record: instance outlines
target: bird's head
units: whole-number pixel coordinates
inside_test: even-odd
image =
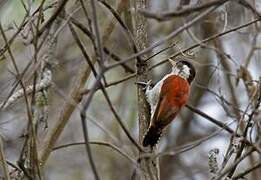
[[[195,68],[194,67],[190,62],[182,60],[176,62],[170,59],[169,59],[172,65],[173,65],[172,69],[172,73],[181,77],[185,79],[190,83],[192,82],[196,74]]]

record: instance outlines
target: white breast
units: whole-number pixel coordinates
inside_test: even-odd
[[[163,79],[162,79],[151,89],[146,90],[146,94],[147,100],[150,105],[151,111],[151,117],[153,117],[157,104],[159,100],[160,93],[163,82],[163,81],[171,75],[174,75],[172,74],[173,73],[169,74],[163,77]]]

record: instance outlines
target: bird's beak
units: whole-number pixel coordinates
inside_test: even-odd
[[[170,58],[168,58],[169,62],[172,64],[173,68],[176,67],[176,61],[175,61]]]

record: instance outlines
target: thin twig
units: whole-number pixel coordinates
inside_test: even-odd
[[[221,180],[223,176],[224,176],[237,166],[237,165],[247,157],[254,152],[254,149],[252,148],[246,152],[245,153],[245,154],[238,159],[231,165],[225,170],[216,177],[215,176],[214,180]]]
[[[240,25],[236,27],[221,33],[218,33],[203,40],[199,43],[193,45],[187,48],[176,53],[172,56],[170,57],[172,58],[176,58],[178,56],[182,55],[182,53],[185,53],[197,47],[200,47],[202,43],[205,43],[216,39],[217,38],[233,32],[237,32],[236,31],[247,27],[260,21],[261,19],[261,18],[257,18],[259,19],[256,19],[252,21],[242,25]],[[161,61],[162,62],[157,63],[149,68],[152,69],[167,62],[169,58],[166,59]],[[168,46],[167,48],[169,48]]]
[[[239,1],[235,1],[247,8],[251,10],[257,17],[261,18],[261,15],[259,11],[258,13],[258,10],[249,2],[247,1],[249,0],[237,0]]]
[[[71,22],[77,27],[84,33],[88,36],[93,43],[95,42],[95,38],[91,31],[90,31],[80,22],[74,18],[71,18]],[[115,54],[110,51],[108,47],[104,46],[106,47],[103,47],[103,51],[108,55],[114,60],[117,61],[121,61],[121,58],[119,57]],[[126,72],[134,73],[135,72],[132,68],[125,64],[122,64],[122,66]]]
[[[261,86],[259,81],[259,96],[255,105],[255,106],[252,111],[249,117],[248,118],[246,126],[243,132],[243,137],[246,138],[247,136],[248,131],[251,126],[251,122],[253,121],[253,118],[256,113],[257,110],[259,109],[261,101]],[[241,156],[246,145],[245,141],[244,143],[243,141],[239,148],[239,151],[237,152],[235,160],[239,159]],[[228,176],[230,179],[233,175],[237,167],[237,165],[235,165],[231,170],[228,175]]]
[[[190,21],[186,23],[182,26],[165,37],[160,40],[149,47],[146,48],[142,50],[137,53],[136,53],[121,61],[108,66],[107,66],[106,70],[108,70],[116,67],[133,59],[143,55],[149,52],[156,47],[157,47],[162,44],[178,35],[180,33],[187,28],[188,28],[193,25],[207,15],[211,12],[215,10],[218,7],[212,7],[207,10],[203,12],[196,17]]]
[[[125,133],[134,145],[141,151],[142,151],[142,147],[139,146],[139,145],[134,139],[129,132],[126,127],[123,123],[120,117],[117,113],[113,106],[109,97],[103,85],[101,85],[97,88],[100,88],[102,90],[105,97],[108,103],[110,108],[114,115],[117,121],[120,125]],[[97,76],[97,73],[92,64],[89,57],[83,47],[78,36],[71,25],[69,23],[69,26],[75,39],[83,54],[91,69],[95,76]]]
[[[36,137],[32,129],[33,125],[33,117],[31,109],[29,102],[28,97],[26,90],[26,87],[22,80],[20,71],[19,70],[14,57],[11,50],[10,46],[9,46],[7,38],[3,30],[1,23],[0,24],[0,30],[4,40],[7,45],[7,50],[10,56],[11,60],[16,72],[18,79],[19,82],[22,88],[24,94],[25,100],[26,110],[28,119],[28,123],[29,131],[30,135],[32,135],[32,139],[30,139],[34,142],[32,146],[33,146],[32,149],[33,152],[36,156],[36,158],[32,161],[37,164],[39,163],[38,161],[37,152]],[[27,140],[27,138],[25,141],[26,144]],[[22,156],[22,152],[20,155]],[[27,170],[25,169],[24,169],[25,171]],[[25,173],[26,175],[26,172]]]
[[[251,167],[247,169],[241,173],[240,173],[234,177],[233,176],[232,180],[241,179],[239,178],[244,178],[244,176],[257,169],[261,167],[261,163],[257,163],[257,164],[252,167]]]
[[[214,1],[204,3],[202,4],[196,5],[191,7],[187,7],[179,10],[177,9],[176,11],[160,13],[151,12],[146,10],[139,10],[139,12],[143,14],[145,17],[150,18],[151,18],[155,19],[159,21],[164,21],[169,20],[174,17],[177,17],[189,15],[189,14],[203,10],[207,8],[209,8],[213,6],[219,6],[227,2],[228,1],[233,1],[231,0],[212,0]]]
[[[235,131],[225,124],[219,121],[208,115],[200,110],[195,108],[192,106],[187,104],[186,107],[192,111],[193,112],[201,116],[218,126],[227,131],[228,133],[233,134],[237,137],[238,137],[242,138],[245,143],[250,146],[260,154],[261,154],[261,149],[259,148],[248,140],[248,139],[245,138],[247,137],[242,137],[240,134],[235,132]]]
[[[47,138],[48,138],[44,146],[40,157],[42,166],[43,164],[44,166],[56,142],[60,136],[71,115],[74,110],[76,106],[82,99],[82,97],[81,92],[84,87],[87,80],[90,74],[90,68],[86,66],[84,61],[84,63],[80,65],[80,69],[76,79],[72,90],[69,96],[71,97],[74,103],[69,102],[65,102],[60,112],[59,118],[58,119],[56,123]]]
[[[120,126],[123,130],[132,143],[138,148],[140,152],[143,152],[144,151],[142,147],[137,143],[130,133],[127,128],[124,124],[120,117],[113,106],[111,101],[108,95],[108,94],[105,89],[103,85],[101,88],[105,97],[106,100],[115,118],[119,124]]]
[[[80,66],[79,74],[77,75],[77,79],[69,96],[73,101],[73,103],[69,102],[65,102],[60,112],[60,114],[58,120],[48,136],[47,140],[43,147],[40,158],[41,160],[42,165],[44,166],[46,162],[49,157],[53,147],[63,131],[65,126],[69,120],[69,119],[71,115],[75,109],[78,103],[80,103],[82,99],[82,91],[89,76],[91,71],[90,68],[83,63]],[[94,92],[92,92],[91,88],[88,92],[92,95],[87,96],[91,99]]]
[[[114,115],[117,121],[120,125],[125,133],[134,145],[141,151],[142,151],[142,147],[138,144],[130,134],[129,132],[123,123],[120,117],[117,113],[113,106],[105,89],[103,86],[104,85],[100,85],[101,90],[102,90],[105,97],[108,103],[110,108]],[[94,68],[87,55],[80,42],[79,38],[77,38],[77,34],[75,32],[72,28],[72,26],[70,26],[71,29],[73,33],[75,38],[76,38],[77,43],[80,47],[83,53],[83,54],[95,76],[97,76],[97,73]]]
[[[100,59],[99,59],[101,63],[100,65],[102,69],[103,68],[105,59],[104,60],[104,55],[101,39],[99,29],[97,17],[96,6],[96,2],[95,0],[91,0],[92,16],[93,16],[94,28],[94,32],[96,36],[96,46],[98,50],[98,54]]]
[[[91,168],[93,172],[94,176],[96,180],[100,180],[100,178],[94,161],[91,149],[89,145],[89,141],[88,130],[86,116],[86,111],[84,111],[85,109],[82,110],[80,114],[81,118],[83,133],[84,135],[85,145],[88,156],[90,162]]]
[[[138,168],[137,162],[136,164],[136,160],[131,157],[126,153],[121,150],[121,149],[116,146],[112,144],[107,142],[97,141],[90,141],[88,142],[92,145],[99,145],[109,147],[114,150],[120,154],[133,164],[137,166]],[[83,145],[86,143],[84,142],[78,142],[76,143],[70,143],[54,147],[53,149],[54,151],[56,150],[65,148],[73,146]]]
[[[225,124],[215,119],[203,112],[198,109],[197,109],[190,105],[187,105],[185,106],[193,112],[205,118],[211,122],[222,128],[231,134],[234,133],[234,130],[233,130]]]
[[[36,35],[37,36],[41,36],[44,31],[50,27],[53,22],[54,22],[60,13],[61,13],[65,6],[68,1],[69,0],[59,0],[58,3],[58,5],[54,12],[51,16],[44,24],[41,28]]]

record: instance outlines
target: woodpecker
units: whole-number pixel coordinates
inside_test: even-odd
[[[192,64],[187,61],[182,60],[177,62],[172,61],[174,60],[169,59],[172,65],[172,72],[166,75],[151,89],[147,88],[146,91],[146,97],[151,109],[151,118],[149,126],[145,134],[142,142],[144,147],[149,146],[153,147],[158,141],[161,135],[164,128],[172,122],[181,109],[187,102],[189,97],[190,89],[190,84],[193,80],[196,74],[195,69]]]

